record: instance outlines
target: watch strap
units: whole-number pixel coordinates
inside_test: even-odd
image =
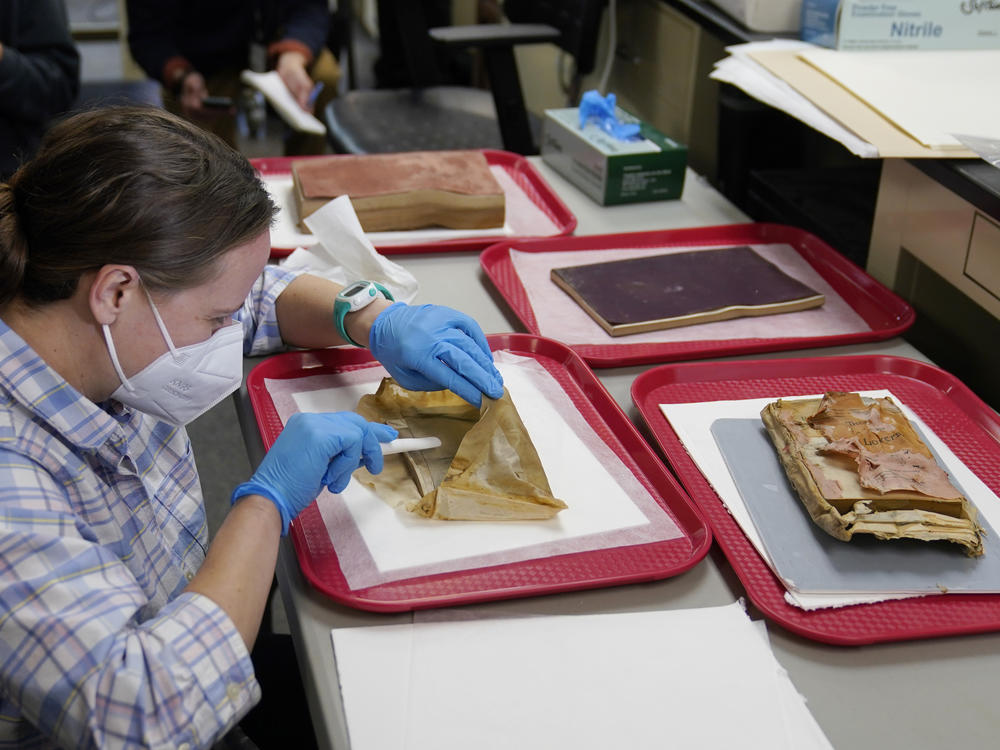
[[[351,306],[349,302],[341,299],[339,294],[334,307],[334,320],[337,331],[344,340],[359,348],[367,348],[366,346],[355,341],[347,332],[345,324],[346,315],[351,311]],[[384,298],[390,301],[394,301],[394,298],[387,288],[378,282],[369,281],[381,294]],[[344,287],[346,289],[355,284],[350,284]],[[378,297],[372,297],[372,301]]]

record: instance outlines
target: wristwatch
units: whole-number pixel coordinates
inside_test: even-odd
[[[347,314],[360,310],[367,306],[380,297],[391,301],[395,300],[386,287],[374,281],[361,280],[344,287],[335,299],[334,312],[334,321],[338,332],[345,341],[362,348],[367,348],[362,344],[355,342],[348,334],[345,327],[345,318]]]

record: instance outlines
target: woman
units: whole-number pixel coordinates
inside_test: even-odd
[[[50,129],[37,155],[0,188],[0,742],[104,747],[135,744],[206,747],[225,733],[261,698],[249,657],[271,585],[279,538],[324,486],[339,492],[359,465],[381,470],[380,442],[394,438],[394,430],[350,414],[298,415],[290,421],[252,478],[233,493],[233,507],[210,545],[191,447],[182,426],[239,386],[242,353],[259,354],[284,345],[319,347],[344,343],[332,319],[336,284],[266,266],[273,206],[250,164],[215,137],[166,112],[140,108],[112,108],[74,115]],[[471,401],[503,391],[485,340],[474,321],[446,307],[411,307],[381,299],[341,319],[350,339],[367,343],[390,372],[408,388],[451,388]]]

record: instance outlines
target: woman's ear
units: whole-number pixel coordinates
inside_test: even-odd
[[[138,274],[134,267],[125,265],[106,265],[94,272],[89,284],[88,303],[91,313],[99,325],[112,325],[128,303],[142,295],[141,284]]]

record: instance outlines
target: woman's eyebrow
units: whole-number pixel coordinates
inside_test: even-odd
[[[228,306],[215,308],[208,314],[214,316],[228,314],[234,314],[240,310],[243,307],[242,302],[238,305],[232,308]]]

